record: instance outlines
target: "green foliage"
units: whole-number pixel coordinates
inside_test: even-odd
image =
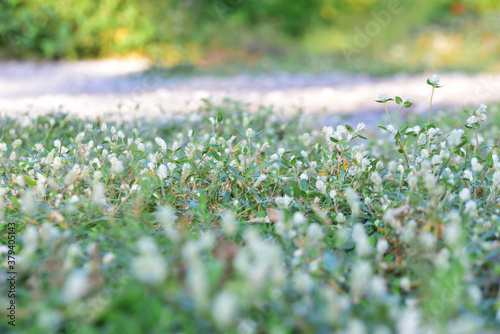
[[[17,332],[27,333],[147,333],[336,332],[427,332],[444,333],[471,332],[486,333],[497,329],[500,304],[498,297],[500,211],[499,108],[482,106],[464,120],[462,114],[434,113],[433,124],[411,119],[412,125],[382,127],[382,134],[366,130],[364,124],[317,128],[304,117],[285,118],[265,108],[252,115],[239,102],[229,101],[215,105],[207,101],[194,120],[87,121],[67,115],[55,114],[35,117],[3,118],[0,148],[2,163],[0,178],[1,278],[16,269]],[[404,108],[403,99],[380,94],[388,110],[395,104]],[[7,313],[3,306],[1,333],[12,331],[5,321]],[[4,278],[0,282],[2,292],[10,289]],[[15,236],[16,244],[7,247],[10,236]]]

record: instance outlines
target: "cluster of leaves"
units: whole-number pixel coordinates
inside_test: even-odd
[[[458,129],[452,124],[403,127],[394,133],[369,133],[363,125],[326,127],[320,131],[304,117],[279,117],[268,108],[251,115],[237,101],[214,105],[207,103],[194,120],[160,122],[140,119],[128,122],[86,121],[66,114],[2,119],[0,196],[2,221],[0,285],[5,292],[9,251],[16,256],[18,317],[15,329],[28,333],[204,332],[249,333],[339,332],[352,333],[491,333],[498,327],[500,304],[499,290],[500,262],[500,169],[497,125]],[[8,223],[15,223],[16,245],[8,248]],[[14,330],[4,320],[0,325],[3,333]],[[475,130],[487,139],[473,141]],[[489,119],[498,119],[498,110],[492,110]],[[10,303],[4,294],[0,305]]]

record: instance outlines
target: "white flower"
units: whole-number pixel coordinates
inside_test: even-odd
[[[316,188],[320,193],[325,194],[326,192],[326,187],[325,183],[321,180],[317,180],[316,184]]]
[[[76,171],[72,170],[70,170],[66,176],[64,180],[64,184],[67,186],[68,186],[74,183],[78,175]]]
[[[470,213],[474,215],[476,215],[477,209],[477,203],[472,200],[470,200],[465,203],[465,207],[464,212],[466,213]]]
[[[286,195],[283,197],[277,197],[275,200],[275,202],[279,208],[287,209],[289,207],[293,200],[294,199]]]
[[[399,282],[399,287],[406,291],[410,291],[411,287],[411,282],[407,277],[403,277]]]
[[[469,170],[464,170],[463,175],[464,178],[469,179],[469,181],[473,181],[474,178],[472,172]]]
[[[476,117],[477,117],[479,121],[484,122],[487,120],[487,116],[485,114],[487,110],[487,106],[483,104],[481,104],[479,108],[476,111]]]
[[[317,223],[312,223],[308,226],[307,231],[307,237],[314,243],[315,243],[323,239],[324,235],[324,233],[322,227]]]
[[[379,257],[383,256],[389,247],[389,245],[386,239],[379,239],[376,245],[377,253]]]
[[[452,130],[448,138],[448,141],[451,146],[457,146],[461,143],[462,137],[462,136],[464,133],[465,132],[461,129],[454,129],[456,130]]]
[[[86,271],[82,270],[76,270],[69,275],[64,284],[63,289],[63,297],[66,303],[71,303],[79,299],[84,296],[90,287],[88,279],[88,275]]]
[[[471,162],[472,168],[474,172],[480,172],[482,170],[483,166],[479,163],[477,158],[475,157],[474,156],[471,160]]]
[[[221,223],[222,226],[225,234],[229,237],[234,235],[236,231],[237,227],[237,223],[236,216],[233,211],[228,211],[226,212],[225,212],[222,218]]]
[[[423,159],[427,159],[429,157],[429,153],[426,149],[422,149],[420,153],[420,155],[421,155]]]
[[[131,266],[137,278],[143,282],[149,284],[155,284],[160,282],[164,280],[167,274],[167,269],[166,262],[156,251],[151,253],[142,255],[133,258]]]
[[[356,133],[358,133],[363,132],[366,128],[365,124],[363,123],[358,123],[356,129]]]
[[[439,76],[435,75],[433,75],[429,80],[432,85],[439,85],[440,81],[440,80]]]
[[[60,169],[62,165],[62,161],[61,157],[55,157],[53,162],[53,166],[56,171]]]
[[[18,139],[16,139],[12,144],[13,149],[15,149],[21,146],[22,144],[22,140]]]
[[[334,199],[334,201],[337,195],[337,191],[333,189],[332,189],[329,194],[330,198]]]
[[[105,254],[102,259],[103,264],[106,265],[113,261],[116,257],[114,253],[109,252]]]
[[[309,178],[309,177],[306,173],[302,173],[300,176],[300,180],[308,180]]]
[[[280,147],[278,150],[278,153],[281,157],[285,152],[285,148]]]
[[[469,116],[471,117],[467,118],[467,121],[466,121],[468,125],[472,126],[474,124],[478,122],[478,118],[475,116]]]
[[[91,200],[95,205],[102,206],[106,204],[105,192],[105,188],[103,184],[101,183],[97,183],[92,194]]]
[[[411,97],[409,96],[408,95],[404,101],[405,102],[411,102]]]
[[[397,132],[393,126],[394,125],[390,124],[387,126],[387,130],[394,135],[398,134],[397,133]]]
[[[387,99],[388,101],[388,96],[386,92],[381,92],[379,95],[379,101],[384,101],[384,103]]]
[[[352,237],[356,244],[356,252],[358,256],[362,257],[367,256],[371,254],[372,248],[370,244],[369,239],[366,233],[363,225],[359,223],[356,223],[353,228]]]
[[[212,315],[216,322],[219,327],[225,328],[232,324],[236,320],[237,310],[237,300],[233,294],[226,291],[222,291],[215,299],[212,309]]]
[[[459,196],[461,200],[461,201],[465,202],[469,200],[471,196],[471,193],[469,188],[464,188],[460,191]]]
[[[346,221],[346,219],[343,213],[341,212],[337,214],[336,217],[336,221],[340,223],[342,223]]]
[[[253,129],[252,128],[248,128],[245,133],[246,137],[250,138],[248,137],[250,137],[255,133]]]
[[[158,167],[157,172],[157,174],[160,179],[164,179],[168,176],[168,172],[167,167],[163,164],[162,164]]]
[[[167,149],[167,145],[165,141],[161,138],[160,137],[156,137],[155,140],[156,143],[160,146],[162,150],[166,150]]]

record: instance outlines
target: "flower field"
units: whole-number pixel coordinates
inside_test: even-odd
[[[191,119],[114,121],[110,118],[89,121],[62,114],[15,118],[3,117],[0,139],[1,172],[0,177],[1,252],[0,273],[1,333],[380,333],[497,333],[500,326],[500,161],[498,149],[500,136],[500,111],[498,106],[478,106],[465,112],[432,111],[432,97],[428,114],[399,121],[399,111],[412,106],[411,100],[381,94],[377,101],[388,118],[379,128],[360,124],[321,126],[309,122],[305,116],[279,116],[267,107],[254,114],[233,100],[215,106],[208,101]],[[437,76],[427,82],[434,95],[442,89]]]

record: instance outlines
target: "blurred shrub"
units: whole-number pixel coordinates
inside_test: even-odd
[[[416,64],[424,67],[456,65],[467,67],[467,61],[482,65],[491,62],[500,51],[498,14],[500,2],[493,0],[425,0],[408,2],[395,0],[380,1],[364,0],[185,0],[5,0],[0,2],[0,58],[73,59],[138,54],[158,59],[169,65],[183,63],[224,62],[230,59],[250,58],[265,54],[277,56],[303,53],[344,55],[355,49],[349,62],[354,64],[379,60],[394,66],[406,67]],[[369,41],[360,47],[353,44],[361,33],[365,33],[370,23],[377,22],[377,15],[388,11],[391,6],[399,6],[401,13],[390,15],[387,25],[380,25],[380,31],[367,36]]]

